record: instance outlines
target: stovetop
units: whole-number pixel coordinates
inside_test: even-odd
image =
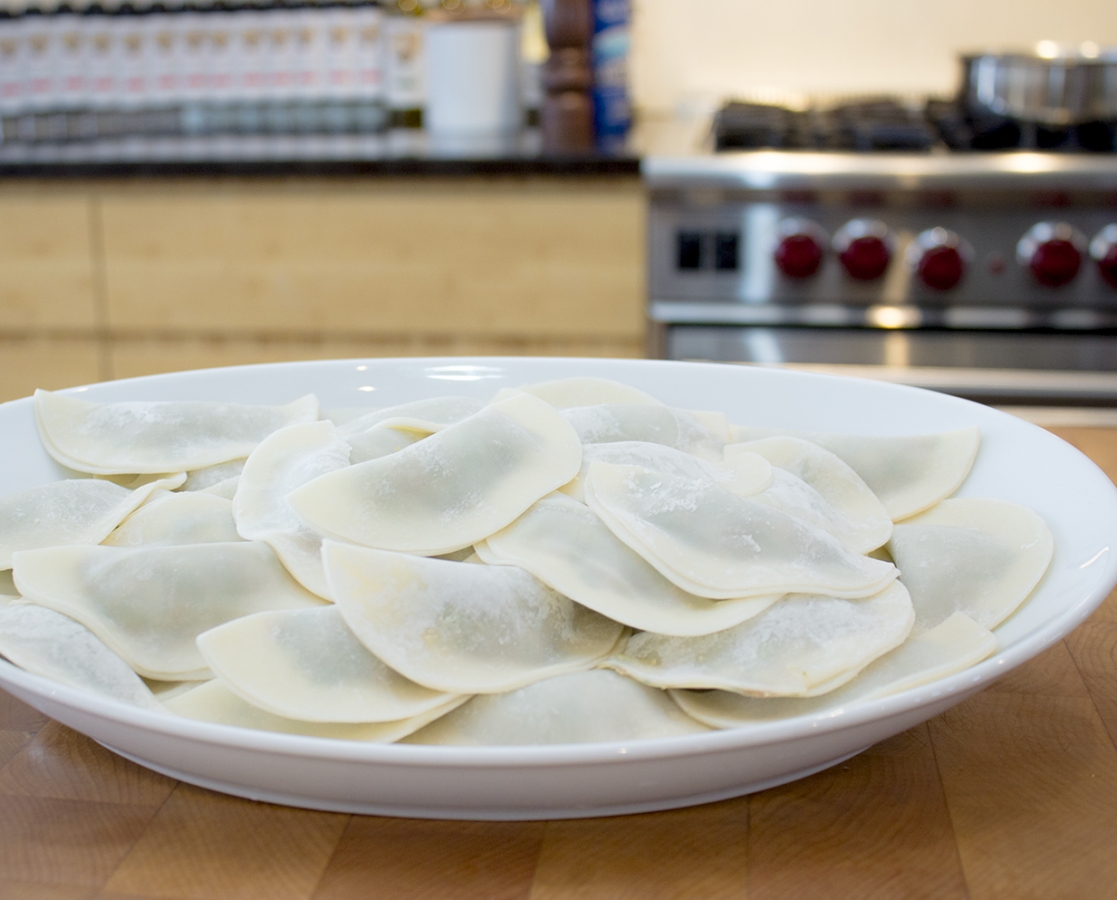
[[[871,152],[878,151],[979,151],[1034,150],[1074,153],[1110,153],[1117,150],[1117,121],[1088,122],[1064,127],[1055,127],[967,110],[956,100],[934,99],[906,102],[888,96],[841,103],[817,103],[802,109],[739,101],[728,102],[715,113],[712,127],[715,151],[762,149]]]

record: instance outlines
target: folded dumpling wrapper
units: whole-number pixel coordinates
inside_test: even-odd
[[[447,693],[493,693],[514,689],[549,676],[591,667],[609,654],[622,634],[623,627],[565,598],[524,570],[513,566],[488,566],[420,557],[325,541],[323,553],[327,576],[335,599],[349,627],[378,658],[414,682]]]
[[[690,715],[714,728],[728,728],[753,723],[835,711],[921,686],[956,673],[982,661],[998,649],[997,637],[961,613],[955,613],[931,630],[913,636],[869,665],[843,687],[817,697],[759,698],[718,690],[706,691],[673,690],[670,695]]]
[[[812,522],[840,539],[857,552],[865,553],[883,546],[891,535],[892,520],[884,506],[856,472],[835,454],[805,440],[786,436],[727,446],[725,453],[727,463],[739,456],[761,455],[782,474],[778,481],[755,496],[756,500]]]
[[[597,669],[552,677],[507,693],[478,696],[405,739],[406,743],[446,745],[533,745],[642,740],[705,732],[709,728],[683,713],[666,693],[607,670]]]
[[[916,514],[954,493],[969,474],[980,446],[980,430],[977,426],[937,434],[894,436],[871,436],[785,431],[777,429],[740,426],[731,426],[734,442],[746,442],[773,436],[786,435],[804,439],[837,455],[860,476],[884,506],[893,520],[898,521]]]
[[[130,547],[240,541],[233,517],[233,506],[230,500],[202,491],[182,492],[155,491],[146,503],[130,515],[102,543],[107,546]]]
[[[731,600],[712,600],[686,592],[661,575],[645,559],[617,538],[591,509],[560,492],[541,499],[512,524],[475,546],[484,562],[520,566],[562,594],[591,609],[632,628],[665,634],[693,636],[712,633],[738,624],[758,614],[779,599],[779,594]]]
[[[897,524],[887,548],[901,572],[901,579],[910,590],[916,611],[915,633],[932,629],[958,610],[985,628],[994,629],[1021,605],[1046,572],[1053,554],[1053,538],[1044,520],[1031,509],[1007,501],[978,498],[956,498],[943,501],[923,514]]]
[[[11,569],[12,554],[19,551],[59,546],[99,544],[127,517],[158,490],[180,486],[186,475],[179,474],[170,478],[150,481],[132,490],[101,479],[68,479],[34,487],[0,499],[0,570]]]
[[[44,447],[56,461],[74,470],[96,474],[159,473],[196,470],[247,456],[268,434],[285,426],[318,419],[318,401],[312,394],[284,406],[264,406],[234,403],[193,401],[95,403],[65,394],[38,390],[35,394],[35,419]]]
[[[211,489],[222,483],[238,477],[243,469],[245,462],[244,457],[217,464],[189,472],[181,490],[188,492],[198,492]]]
[[[561,487],[561,491],[581,502],[585,503],[585,480],[590,464],[596,461],[619,465],[636,465],[648,469],[700,480],[706,479],[740,496],[752,496],[768,488],[773,480],[773,466],[760,454],[739,451],[729,455],[721,462],[716,462],[661,444],[642,441],[619,441],[584,445],[582,465],[577,476]]]
[[[339,426],[339,433],[346,439],[356,436],[376,425],[390,426],[400,430],[417,432],[421,435],[429,435],[469,417],[482,409],[484,404],[476,399],[462,396],[448,395],[419,400],[368,412]]]
[[[593,462],[586,478],[586,502],[616,536],[683,590],[715,600],[779,593],[822,593],[836,597],[862,597],[877,593],[898,575],[893,565],[857,554],[827,532],[797,518],[732,493],[708,481],[683,478],[638,467]]]
[[[314,609],[270,611],[239,618],[198,635],[197,644],[210,667],[229,689],[259,709],[290,719],[323,722],[386,722],[409,718],[444,707],[454,696],[412,683],[375,657],[354,635],[335,606]]]
[[[338,435],[338,429],[328,420],[287,427],[271,434],[260,443],[245,463],[233,502],[233,513],[238,534],[246,540],[260,540],[271,546],[289,572],[306,588],[321,597],[329,598],[321,557],[322,534],[304,523],[291,507],[286,498],[291,492],[319,476],[349,467],[350,446]]]
[[[333,723],[300,721],[279,716],[253,706],[235,694],[217,678],[167,700],[164,704],[168,710],[184,717],[224,725],[313,737],[382,743],[391,743],[415,731],[464,702],[468,697],[454,697],[442,707],[413,718],[392,722],[364,723]]]
[[[783,599],[759,615],[734,628],[706,636],[689,638],[671,637],[644,632],[635,635],[604,664],[651,686],[666,688],[711,688],[758,696],[809,696],[831,690],[851,679],[869,663],[900,644],[910,632],[914,617],[911,601],[903,585],[895,581],[885,590],[870,598],[850,600],[814,595],[794,595]]]
[[[69,617],[49,609],[31,604],[0,605],[0,654],[24,670],[78,689],[90,691],[141,708],[162,712],[163,708],[142,680],[125,661],[83,625]]]
[[[308,608],[325,602],[306,591],[286,572],[272,550],[264,543],[243,541],[124,549],[117,547],[62,547],[15,554],[14,581],[24,598],[79,620],[143,676],[162,680],[188,680],[208,677],[209,670],[195,643],[197,635],[234,618],[265,610]]]
[[[611,403],[641,404],[659,406],[663,405],[658,399],[634,387],[608,379],[589,376],[580,376],[530,384],[519,389],[544,400],[559,409]],[[506,388],[497,397],[506,396]]]
[[[331,537],[370,547],[433,556],[465,548],[510,523],[536,501],[576,476],[581,462],[581,445],[573,429],[552,406],[530,395],[520,392],[395,453],[320,476],[294,491],[287,499],[306,524]]]
[[[662,444],[715,461],[721,461],[723,449],[731,437],[729,427],[723,414],[674,409],[660,404],[654,405],[643,403],[606,403],[597,405],[562,409],[562,414],[575,429],[582,443],[607,443],[623,441],[636,441]]]

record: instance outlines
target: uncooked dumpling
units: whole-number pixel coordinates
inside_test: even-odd
[[[535,383],[520,389],[542,399],[559,409],[614,403],[663,406],[659,400],[638,389],[622,383],[602,378],[582,376]]]
[[[716,600],[776,593],[823,593],[836,597],[860,597],[878,593],[897,575],[891,564],[858,555],[825,531],[787,514],[733,494],[709,482],[682,478],[637,467],[593,462],[586,480],[586,502],[616,535],[683,590]]]
[[[387,722],[416,716],[445,706],[452,696],[412,683],[373,656],[346,625],[339,610],[333,606],[314,609],[269,611],[240,618],[198,635],[197,644],[210,667],[229,688],[256,707],[286,718],[322,722]]]
[[[912,637],[868,666],[851,681],[832,692],[809,698],[756,698],[720,690],[702,691],[674,690],[671,695],[686,713],[713,727],[723,728],[838,710],[887,696],[944,678],[978,663],[998,649],[997,637],[961,613],[955,613],[933,629]]]
[[[591,667],[613,649],[623,627],[565,598],[519,567],[475,565],[374,550],[326,541],[323,552],[327,575],[336,601],[349,627],[377,657],[411,680],[436,690],[452,693],[490,693],[511,690],[549,676]]]
[[[479,555],[488,563],[521,566],[556,590],[583,605],[632,628],[673,635],[701,635],[728,628],[762,612],[779,598],[778,594],[734,600],[712,600],[683,591],[660,574],[646,560],[614,536],[592,509],[558,492],[540,500],[512,524],[476,545]]]
[[[177,493],[159,490],[147,502],[133,513],[102,542],[106,546],[129,547],[241,541],[233,517],[231,501],[204,491]]]
[[[1041,517],[1028,508],[1007,501],[975,498],[947,499],[923,514],[896,525],[888,549],[901,573],[901,578],[911,593],[916,612],[915,633],[930,630],[958,610],[985,628],[993,629],[1015,611],[1037,585],[1052,559],[1053,543],[1050,531]]]
[[[329,598],[328,589],[321,561],[322,535],[305,524],[291,507],[286,498],[291,492],[321,475],[348,467],[350,448],[328,420],[286,427],[265,438],[246,460],[233,503],[233,514],[239,535],[245,539],[263,541],[273,548],[289,572],[306,588],[319,596]]]
[[[583,463],[577,476],[560,489],[580,502],[585,502],[584,482],[589,466],[594,461],[623,465],[636,465],[648,469],[695,479],[705,479],[742,496],[751,496],[766,489],[772,482],[772,465],[761,455],[739,451],[718,463],[662,444],[640,441],[618,441],[598,444],[583,444]]]
[[[188,492],[206,490],[231,479],[238,477],[243,469],[245,461],[244,459],[236,459],[189,472],[181,490]]]
[[[117,655],[88,629],[73,619],[52,610],[29,604],[0,605],[0,653],[14,664],[27,671],[79,689],[91,691],[131,705],[162,712],[162,708],[138,675]]]
[[[598,669],[556,676],[507,693],[477,696],[408,738],[405,743],[449,745],[530,745],[642,740],[705,732],[708,728],[683,713],[664,692],[644,685],[610,671]]]
[[[727,463],[740,455],[759,454],[780,470],[793,477],[794,481],[785,477],[754,498],[791,514],[806,518],[833,534],[857,552],[868,552],[883,546],[891,535],[892,521],[886,509],[857,473],[835,454],[805,440],[784,436],[728,446],[725,450]]]
[[[463,702],[466,697],[454,697],[442,707],[411,719],[392,722],[370,723],[333,723],[300,721],[274,715],[251,705],[232,692],[220,680],[214,679],[166,701],[166,708],[176,714],[201,721],[252,729],[323,738],[384,743],[391,743],[417,730]]]
[[[778,435],[799,437],[833,452],[856,471],[882,503],[895,522],[928,508],[957,490],[970,471],[980,445],[980,429],[975,427],[937,434],[897,436],[867,436],[781,431],[777,429],[733,426],[734,441],[742,442]]]
[[[484,404],[473,398],[449,395],[429,398],[371,411],[360,417],[349,421],[339,427],[339,432],[346,440],[376,425],[386,425],[402,430],[417,432],[421,435],[429,435],[469,417],[482,409]]]
[[[634,635],[605,665],[650,685],[663,688],[713,688],[757,696],[809,696],[827,691],[852,678],[866,665],[900,644],[911,630],[914,614],[908,593],[899,582],[894,582],[886,590],[870,598],[850,600],[814,595],[792,595],[741,625],[711,635],[690,638],[670,637],[645,632]]]
[[[229,620],[263,610],[313,607],[323,603],[289,577],[270,548],[258,541],[149,547],[130,549],[103,546],[54,548],[16,553],[14,571],[16,585],[26,599],[75,618],[91,630],[143,676],[163,680],[190,680],[208,676],[208,667],[195,645],[196,635]]]
[[[246,456],[265,436],[287,425],[317,420],[317,400],[312,394],[284,406],[262,406],[232,403],[191,401],[95,403],[67,395],[39,390],[35,394],[35,418],[45,448],[60,464],[79,471],[100,474],[133,473],[160,473],[196,470]]]
[[[135,509],[162,487],[180,485],[182,476],[169,480],[154,480],[132,491],[102,479],[69,479],[31,488],[0,499],[0,570],[11,569],[12,554],[19,551],[66,545],[96,544],[102,541]]]
[[[555,409],[537,398],[520,393],[395,453],[324,475],[295,490],[287,499],[304,522],[326,535],[366,546],[432,556],[465,548],[511,522],[537,500],[576,476],[581,460],[581,446],[573,430]]]
[[[722,460],[722,452],[730,436],[724,416],[719,413],[697,413],[658,405],[623,403],[610,403],[564,409],[561,413],[573,427],[582,443],[606,443],[622,441],[641,441],[661,444],[715,461]]]

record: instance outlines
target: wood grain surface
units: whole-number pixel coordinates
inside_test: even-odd
[[[442,899],[453,900],[685,900],[817,898],[971,898],[976,899],[1117,898],[1117,594],[1072,635],[981,693],[934,719],[811,778],[739,799],[676,811],[603,819],[526,823],[427,822],[296,810],[219,795],[149,773],[0,692],[0,899],[5,900],[256,900]],[[1117,430],[1078,428],[1056,430],[1103,466],[1111,478],[1117,476]]]

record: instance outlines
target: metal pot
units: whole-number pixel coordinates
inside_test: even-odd
[[[973,114],[990,114],[1048,126],[1067,127],[1089,122],[1117,121],[1117,49],[1100,50],[1094,43],[1070,46],[1045,41],[1039,43],[1033,52],[971,54],[960,57],[963,70],[962,103]]]

